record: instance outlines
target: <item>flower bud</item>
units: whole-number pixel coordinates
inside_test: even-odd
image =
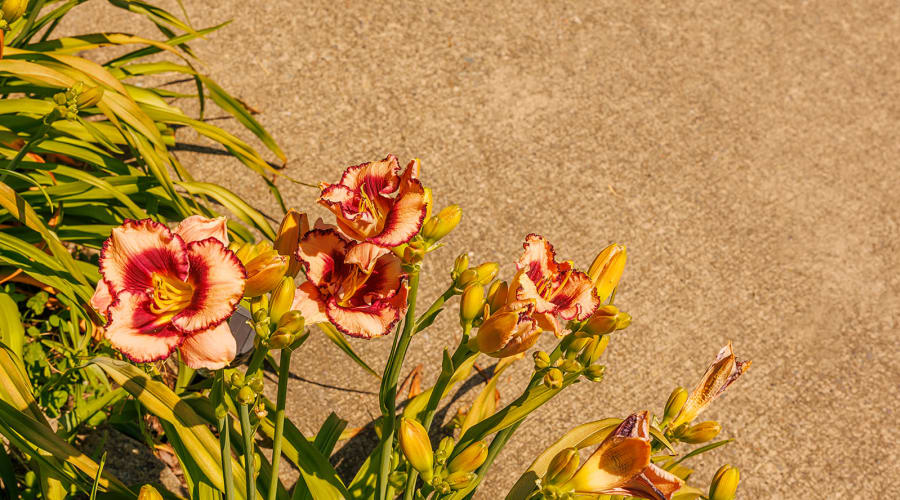
[[[431,481],[433,474],[433,454],[429,438],[425,429],[418,421],[406,418],[401,418],[399,433],[399,439],[400,447],[404,455],[411,466],[419,472],[423,480],[427,482]]]
[[[605,370],[605,366],[596,364],[588,367],[584,374],[587,379],[594,382],[600,382],[604,376]]]
[[[292,310],[283,315],[277,323],[278,328],[293,333],[301,331],[305,325],[304,319],[300,311]]]
[[[609,336],[607,335],[593,337],[584,349],[578,359],[585,365],[589,366],[595,363],[601,356],[609,344]]]
[[[249,261],[258,254],[255,251],[255,243],[247,242],[240,245],[234,252],[236,257],[243,263],[249,262]]]
[[[709,493],[709,500],[734,500],[740,477],[739,469],[724,464],[715,474],[711,483]]]
[[[487,297],[487,301],[490,306],[490,312],[494,313],[507,303],[508,289],[509,288],[507,282],[503,281],[495,281],[490,286]]]
[[[627,257],[627,253],[625,247],[617,244],[611,244],[598,254],[588,271],[588,275],[593,283],[596,293],[602,302],[606,301],[617,286],[623,273]]]
[[[570,480],[577,470],[580,464],[580,458],[578,449],[574,447],[570,447],[562,450],[556,454],[549,464],[545,475],[542,481],[542,485],[560,485],[565,483]]]
[[[496,262],[488,262],[480,264],[475,270],[477,274],[477,281],[483,285],[488,285],[494,280],[499,270],[499,264]]]
[[[79,109],[89,108],[97,104],[101,100],[104,91],[102,87],[97,86],[89,88],[79,93],[78,97],[76,99],[76,104]]]
[[[230,381],[233,387],[237,388],[244,385],[244,374],[238,371],[236,371],[231,374]]]
[[[256,256],[244,264],[247,274],[244,295],[247,297],[255,297],[266,293],[278,286],[288,269],[289,265],[288,257],[279,254],[273,250],[269,250]]]
[[[560,367],[562,370],[568,373],[573,373],[581,371],[584,367],[577,360],[573,359],[569,359],[562,363]]]
[[[455,260],[453,268],[451,274],[451,278],[455,280],[458,279],[461,274],[468,269],[469,259],[467,253],[461,253]]]
[[[443,208],[436,216],[429,219],[425,224],[422,230],[423,237],[432,241],[438,241],[448,234],[457,226],[461,219],[462,211],[458,205],[451,205]]]
[[[2,10],[2,19],[10,24],[19,19],[24,13],[28,4],[28,0],[3,0],[0,10]]]
[[[433,193],[431,188],[425,186],[424,191],[424,201],[426,208],[426,212],[425,219],[426,221],[431,219],[433,206]]]
[[[289,346],[293,341],[295,336],[295,332],[291,332],[279,327],[275,332],[273,332],[269,339],[269,347],[272,349],[283,349]]]
[[[533,354],[535,371],[540,370],[549,367],[550,363],[550,358],[549,354],[544,351],[535,351]]]
[[[603,305],[596,310],[582,327],[582,331],[590,335],[604,335],[614,332],[617,328],[619,311],[617,307],[612,305]]]
[[[254,402],[256,396],[253,390],[248,386],[244,386],[237,392],[237,400],[239,404],[246,405],[250,404]]]
[[[488,445],[483,441],[478,441],[468,447],[451,460],[448,466],[448,470],[452,473],[461,471],[466,472],[474,471],[480,467],[487,458],[488,450]]]
[[[264,388],[264,383],[263,376],[258,372],[247,380],[248,386],[255,393],[259,394],[263,392]]]
[[[698,444],[710,441],[716,437],[721,432],[721,426],[718,422],[712,421],[704,421],[682,430],[680,433],[676,433],[676,438],[683,442],[691,444]]]
[[[137,500],[163,500],[163,498],[159,492],[152,486],[148,484],[146,484],[141,487]]]
[[[445,480],[445,483],[453,490],[460,490],[465,488],[478,476],[473,472],[460,471],[449,474]]]
[[[285,256],[289,259],[289,264],[287,274],[295,278],[301,268],[301,262],[294,256],[298,249],[300,239],[309,231],[310,227],[308,217],[305,213],[300,213],[290,208],[286,213],[280,224],[274,244],[274,248],[278,254]]]
[[[272,293],[271,302],[269,308],[269,315],[272,322],[278,324],[282,316],[286,314],[291,308],[294,298],[295,291],[294,280],[291,276],[284,276],[281,280],[277,287]]]
[[[462,290],[469,284],[473,282],[477,279],[477,273],[475,269],[467,269],[461,273],[455,284],[456,288]]]
[[[564,349],[567,359],[574,359],[590,342],[592,338],[586,337],[575,337],[571,339],[571,340],[564,345]]]
[[[481,313],[484,307],[484,290],[481,285],[473,283],[466,287],[461,297],[460,312],[460,319],[462,324],[471,324]]]
[[[676,387],[671,393],[667,401],[664,412],[663,422],[671,422],[680,412],[688,396],[687,391],[682,387]]]
[[[455,440],[450,436],[446,436],[439,442],[438,450],[435,454],[436,458],[439,453],[443,456],[443,460],[437,460],[439,464],[443,465],[444,461],[451,455],[455,445]]]
[[[558,368],[552,368],[544,375],[543,382],[545,386],[551,389],[557,389],[561,387],[563,382],[563,374]]]

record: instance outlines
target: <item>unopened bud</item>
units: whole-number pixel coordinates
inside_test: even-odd
[[[469,284],[473,282],[477,279],[478,275],[475,269],[468,269],[461,273],[459,277],[456,281],[456,288],[463,290]]]
[[[483,441],[478,441],[468,447],[451,460],[448,466],[448,470],[452,473],[461,471],[466,472],[474,471],[480,467],[487,458],[488,450],[487,444]]]
[[[269,337],[269,347],[273,349],[283,349],[288,346],[293,342],[295,336],[295,332],[291,332],[281,328],[279,328]]]
[[[623,273],[627,257],[627,253],[625,247],[617,244],[612,244],[599,253],[589,268],[588,275],[593,283],[596,293],[602,302],[606,301],[617,286]]]
[[[294,279],[289,276],[285,276],[281,280],[277,287],[272,293],[271,302],[269,308],[269,315],[273,323],[278,324],[282,316],[290,310],[294,299],[295,290]]]
[[[493,313],[500,309],[507,302],[508,290],[508,284],[504,281],[496,281],[491,284],[487,297],[487,301],[490,306],[490,312]]]
[[[583,365],[574,359],[569,359],[562,363],[560,367],[562,370],[568,373],[573,373],[581,371],[583,369]]]
[[[248,386],[244,386],[237,392],[237,400],[239,404],[246,405],[250,404],[254,402],[256,396],[253,390]]]
[[[269,317],[268,306],[269,308],[269,300],[267,295],[261,295],[250,300],[250,306],[251,316],[254,322],[260,323]]]
[[[445,480],[445,483],[453,490],[460,490],[466,488],[478,476],[473,472],[460,471],[449,474]]]
[[[477,274],[477,280],[481,285],[486,285],[493,281],[499,270],[499,264],[496,262],[486,262],[481,264],[475,269]]]
[[[563,374],[559,369],[555,368],[551,368],[545,375],[543,378],[543,382],[545,386],[551,389],[557,389],[561,387],[563,382]]]
[[[611,305],[603,305],[596,310],[582,327],[582,331],[590,335],[604,335],[614,332],[617,328],[617,316],[619,313],[618,307]]]
[[[299,246],[300,239],[309,231],[310,227],[308,217],[305,213],[300,213],[290,208],[286,213],[280,224],[274,244],[274,248],[278,254],[288,257],[289,264],[287,274],[295,278],[301,268],[301,263],[295,256]]]
[[[400,447],[404,455],[411,466],[419,472],[425,482],[429,482],[433,477],[433,454],[429,438],[425,429],[418,421],[406,418],[401,418],[399,433],[399,439]]]
[[[468,269],[469,259],[467,253],[461,253],[455,260],[453,268],[451,274],[451,278],[455,280],[465,271]]]
[[[289,332],[294,333],[301,331],[305,325],[304,319],[300,311],[292,310],[283,315],[277,323],[278,328]]]
[[[236,257],[243,263],[249,262],[252,258],[256,256],[255,249],[255,243],[247,242],[240,245],[234,252]]]
[[[442,454],[445,459],[451,455],[455,445],[455,440],[450,436],[446,436],[439,442],[438,451],[435,453],[436,457],[438,453]],[[444,460],[441,460],[437,462],[443,465]]]
[[[440,240],[452,231],[457,226],[461,219],[462,211],[458,205],[450,205],[442,209],[439,213],[428,220],[425,224],[422,230],[423,237],[429,240],[436,241]]]
[[[76,104],[79,109],[89,108],[97,104],[101,100],[104,91],[102,87],[97,86],[89,88],[81,92],[76,99]]]
[[[541,370],[545,368],[549,367],[551,361],[549,354],[544,351],[535,351],[533,354],[535,370]]]
[[[574,447],[570,447],[562,450],[554,456],[547,468],[547,472],[541,482],[544,485],[560,485],[565,483],[570,480],[577,470],[580,464],[580,458],[578,449]]]
[[[565,352],[567,358],[572,359],[576,356],[588,345],[591,340],[589,337],[576,337],[565,345]]]
[[[473,283],[466,287],[461,297],[460,312],[460,319],[462,324],[471,324],[481,313],[484,307],[484,290],[481,285]]]
[[[676,387],[671,393],[665,406],[664,413],[664,422],[670,422],[676,418],[687,400],[688,394],[686,390],[682,387]]]
[[[715,474],[711,483],[709,493],[709,500],[733,500],[735,497],[740,478],[739,470],[729,465],[723,465]]]
[[[266,293],[277,287],[288,270],[289,264],[288,257],[279,254],[272,249],[266,252],[258,255],[245,264],[247,275],[244,293],[245,297],[255,297]]]
[[[232,373],[230,380],[232,386],[236,388],[244,385],[244,374],[238,371]]]
[[[605,366],[596,364],[590,366],[585,370],[584,375],[588,380],[595,382],[600,382],[603,378],[605,371]]]
[[[2,19],[10,24],[19,19],[24,13],[28,4],[28,0],[3,0],[1,8],[2,10]]]
[[[578,359],[584,364],[589,366],[595,363],[601,356],[609,344],[609,336],[607,335],[593,337],[588,345],[584,349]]]
[[[721,426],[718,422],[712,421],[704,421],[685,429],[679,428],[681,432],[676,434],[676,438],[683,442],[691,444],[698,444],[710,441],[716,437],[721,432]]]
[[[248,385],[254,393],[259,394],[263,392],[264,388],[264,381],[262,375],[261,376],[258,372],[248,379]]]
[[[430,220],[432,216],[433,206],[433,193],[431,188],[425,186],[424,191],[424,202],[426,207],[426,211],[425,220]]]
[[[163,500],[163,498],[159,492],[152,486],[148,484],[141,486],[137,500]]]

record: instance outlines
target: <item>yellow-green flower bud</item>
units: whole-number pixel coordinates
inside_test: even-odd
[[[293,342],[295,336],[295,332],[288,331],[282,328],[278,328],[269,338],[269,347],[272,349],[283,349],[288,346]]]
[[[451,273],[451,278],[455,280],[465,271],[468,269],[469,259],[467,253],[461,253],[455,260],[452,272]]]
[[[477,275],[477,281],[484,286],[492,282],[499,271],[499,264],[496,262],[484,262],[475,268]]]
[[[239,404],[246,405],[250,404],[254,402],[256,396],[253,390],[248,386],[244,386],[237,392],[237,400]]]
[[[594,285],[595,291],[601,302],[606,301],[618,284],[623,273],[627,257],[627,253],[625,247],[617,244],[611,244],[598,254],[588,271],[588,275]]]
[[[478,476],[473,472],[460,471],[449,474],[445,480],[445,483],[453,490],[460,490],[465,488]]]
[[[468,447],[451,460],[447,468],[451,474],[455,472],[470,472],[475,470],[483,464],[487,457],[488,451],[488,445],[483,441],[478,441]]]
[[[481,285],[473,283],[466,287],[461,297],[460,312],[460,320],[462,324],[471,324],[481,313],[484,307],[484,290]]]
[[[615,331],[617,327],[617,316],[619,313],[618,307],[611,305],[603,305],[596,310],[587,321],[581,329],[589,335],[603,335],[611,333]]]
[[[588,344],[592,340],[588,337],[577,337],[568,342],[564,347],[567,359],[574,359]]]
[[[426,221],[431,219],[433,206],[433,193],[431,188],[425,186],[424,191],[424,200],[426,208],[426,212],[425,219]]]
[[[28,0],[3,0],[1,8],[2,10],[2,19],[9,24],[13,23],[21,17],[27,8]]]
[[[254,393],[259,394],[263,392],[264,388],[264,381],[262,375],[257,373],[250,377],[247,382],[249,386]]]
[[[419,472],[425,482],[430,482],[433,477],[433,456],[431,444],[426,430],[418,421],[406,418],[401,418],[399,429],[399,439],[400,447],[407,460],[413,468]]]
[[[101,87],[97,86],[98,87],[92,87],[80,92],[76,100],[76,104],[79,109],[89,108],[99,103],[105,90]]]
[[[278,286],[285,274],[288,270],[290,262],[288,257],[279,254],[272,249],[266,252],[258,255],[249,261],[245,263],[245,267],[247,275],[244,293],[245,297],[255,297],[266,293]]]
[[[299,246],[299,241],[310,229],[308,217],[305,213],[301,213],[289,208],[280,224],[274,244],[274,248],[278,254],[286,257],[289,263],[288,267],[287,274],[295,278],[301,268],[301,262],[294,256]]]
[[[233,387],[237,388],[244,385],[244,374],[239,371],[234,371],[231,376],[230,381]]]
[[[676,387],[671,393],[665,406],[664,413],[664,422],[670,422],[677,417],[686,401],[688,396],[687,391],[682,387]]]
[[[268,307],[269,309],[269,300],[267,295],[261,295],[250,300],[250,306],[251,316],[256,323],[260,323],[269,317]]]
[[[281,317],[277,325],[279,329],[282,329],[289,332],[294,333],[301,331],[305,325],[304,319],[300,311],[292,310]]]
[[[455,284],[456,288],[462,290],[469,284],[473,282],[477,279],[477,273],[475,269],[468,269],[461,273]]]
[[[163,500],[163,498],[159,492],[151,485],[147,484],[142,486],[140,490],[138,495],[137,500]]]
[[[734,500],[737,488],[740,478],[739,470],[729,465],[723,465],[715,474],[711,483],[709,493],[709,500]]]
[[[549,354],[544,351],[535,351],[533,354],[535,370],[541,370],[550,366],[550,358]]]
[[[570,480],[577,470],[580,464],[580,458],[578,449],[574,447],[570,447],[562,450],[554,456],[549,465],[546,473],[542,481],[542,485],[560,485],[565,483]]]
[[[273,323],[278,324],[282,316],[286,314],[291,308],[294,298],[295,290],[294,279],[289,276],[285,276],[281,281],[278,286],[272,293],[271,302],[269,308],[269,315]]]
[[[691,444],[698,444],[710,441],[716,437],[721,432],[721,426],[718,422],[712,421],[704,421],[682,430],[676,437],[680,441]]]
[[[490,312],[493,313],[500,309],[507,302],[508,290],[508,284],[504,281],[495,281],[490,286],[487,297],[487,301],[490,306]]]
[[[585,365],[589,366],[595,363],[601,356],[609,344],[609,336],[607,335],[593,337],[588,345],[584,349],[578,359]]]
[[[573,359],[567,359],[561,366],[562,370],[568,373],[574,373],[582,370],[583,366],[577,360]]]
[[[451,205],[443,208],[436,216],[429,219],[422,228],[422,236],[427,239],[433,241],[438,241],[448,234],[457,226],[461,219],[462,211],[458,205]]]
[[[563,374],[558,368],[552,368],[544,375],[543,382],[545,386],[551,389],[557,389],[561,387],[563,382]]]
[[[596,364],[588,367],[584,374],[585,377],[594,382],[600,382],[603,378],[605,371],[605,366]]]
[[[435,453],[435,458],[437,462],[441,465],[443,465],[447,458],[451,455],[455,445],[455,440],[450,436],[445,436],[439,443],[438,449]],[[439,455],[441,458],[437,459]]]

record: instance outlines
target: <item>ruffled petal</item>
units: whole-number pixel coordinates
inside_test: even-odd
[[[398,246],[411,240],[421,229],[426,213],[426,206],[423,186],[419,180],[410,177],[411,169],[407,169],[401,187],[400,192],[387,214],[382,231],[369,241],[380,246],[389,247]]]
[[[291,308],[300,312],[302,315],[306,324],[309,325],[328,321],[326,310],[325,300],[315,285],[307,280],[296,289],[293,303]]]
[[[388,253],[377,259],[373,266],[371,274],[363,285],[354,294],[354,299],[366,303],[371,303],[375,301],[393,296],[401,286],[402,281],[405,276],[402,267],[402,263],[400,259],[392,254]]]
[[[526,274],[531,281],[536,283],[547,277],[552,277],[558,272],[557,265],[555,261],[555,252],[552,245],[542,236],[533,233],[526,236],[526,239],[523,245],[524,251],[516,265],[517,269],[524,270]]]
[[[181,221],[174,231],[174,233],[180,236],[187,243],[204,240],[210,238],[214,238],[220,241],[224,246],[229,244],[226,219],[225,217],[220,217],[211,219],[203,217],[199,215],[193,215]]]
[[[108,324],[105,331],[105,335],[112,345],[133,362],[150,362],[167,358],[175,348],[179,346],[182,340],[181,333],[165,324],[158,325],[156,316],[149,311],[150,297],[144,293],[133,293],[125,291],[118,295],[109,310]]]
[[[681,488],[684,482],[680,479],[669,472],[659,467],[654,464],[650,464],[646,469],[621,487],[604,491],[603,493],[609,495],[624,495],[653,500],[670,500],[675,492]]]
[[[180,236],[174,234],[164,225],[148,219],[138,221],[126,220],[122,226],[113,229],[110,237],[104,244],[99,262],[100,272],[107,284],[112,295],[116,295],[121,291],[142,292],[152,287],[152,273],[164,274],[182,280],[186,279],[190,265],[187,254],[186,245]]]
[[[214,370],[227,366],[235,357],[237,348],[235,339],[226,321],[212,328],[199,331],[184,337],[184,341],[179,349],[183,361],[190,367],[195,369],[202,368]]]
[[[600,300],[593,292],[593,283],[587,275],[579,271],[572,271],[558,289],[554,291],[554,294],[550,300],[555,304],[557,315],[566,320],[576,319],[580,321],[588,319],[600,304]]]
[[[555,313],[557,309],[557,305],[549,301],[542,297],[533,281],[529,278],[527,274],[518,275],[518,286],[516,296],[518,300],[533,300],[535,303],[537,313]]]
[[[108,286],[102,278],[98,283],[94,293],[90,300],[90,305],[102,315],[106,316],[109,308],[113,302],[113,298],[111,294]]]
[[[385,159],[375,162],[369,162],[347,168],[342,176],[340,183],[354,190],[361,189],[372,195],[385,195],[393,193],[398,189],[400,165],[396,156],[389,154]]]
[[[361,241],[366,239],[369,235],[377,233],[379,229],[379,220],[368,211],[360,209],[361,200],[359,193],[341,184],[334,184],[324,188],[318,202],[323,206],[329,209],[335,216],[336,221],[341,230],[349,237]]]
[[[306,234],[301,241],[297,253],[297,258],[302,262],[309,280],[317,286],[321,286],[331,279],[337,267],[342,266],[349,242],[336,231],[327,229],[313,229]]]
[[[375,266],[376,261],[381,257],[389,252],[389,250],[374,244],[364,242],[352,246],[347,252],[343,260],[345,264],[352,264],[356,265],[366,273],[372,273]]]
[[[173,325],[184,333],[191,333],[212,328],[225,321],[234,311],[243,296],[246,274],[244,267],[233,253],[215,238],[193,242],[188,245],[188,253],[190,260],[190,271],[188,282],[194,287],[190,305],[172,319]]]
[[[408,290],[404,284],[397,294],[387,300],[382,300],[369,305],[354,307],[341,307],[335,298],[329,299],[326,305],[326,313],[329,319],[339,331],[350,336],[368,339],[388,334],[397,322],[406,306],[406,301]]]

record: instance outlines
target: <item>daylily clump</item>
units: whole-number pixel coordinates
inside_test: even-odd
[[[105,336],[116,349],[134,362],[147,362],[165,359],[178,348],[185,363],[192,368],[218,369],[228,364],[235,356],[236,344],[226,321],[234,311],[244,292],[245,269],[229,248],[224,218],[210,219],[199,216],[191,216],[180,223],[174,231],[162,224],[149,220],[126,220],[122,226],[114,229],[102,249],[99,266],[102,277],[91,300],[91,305],[106,317]]]

